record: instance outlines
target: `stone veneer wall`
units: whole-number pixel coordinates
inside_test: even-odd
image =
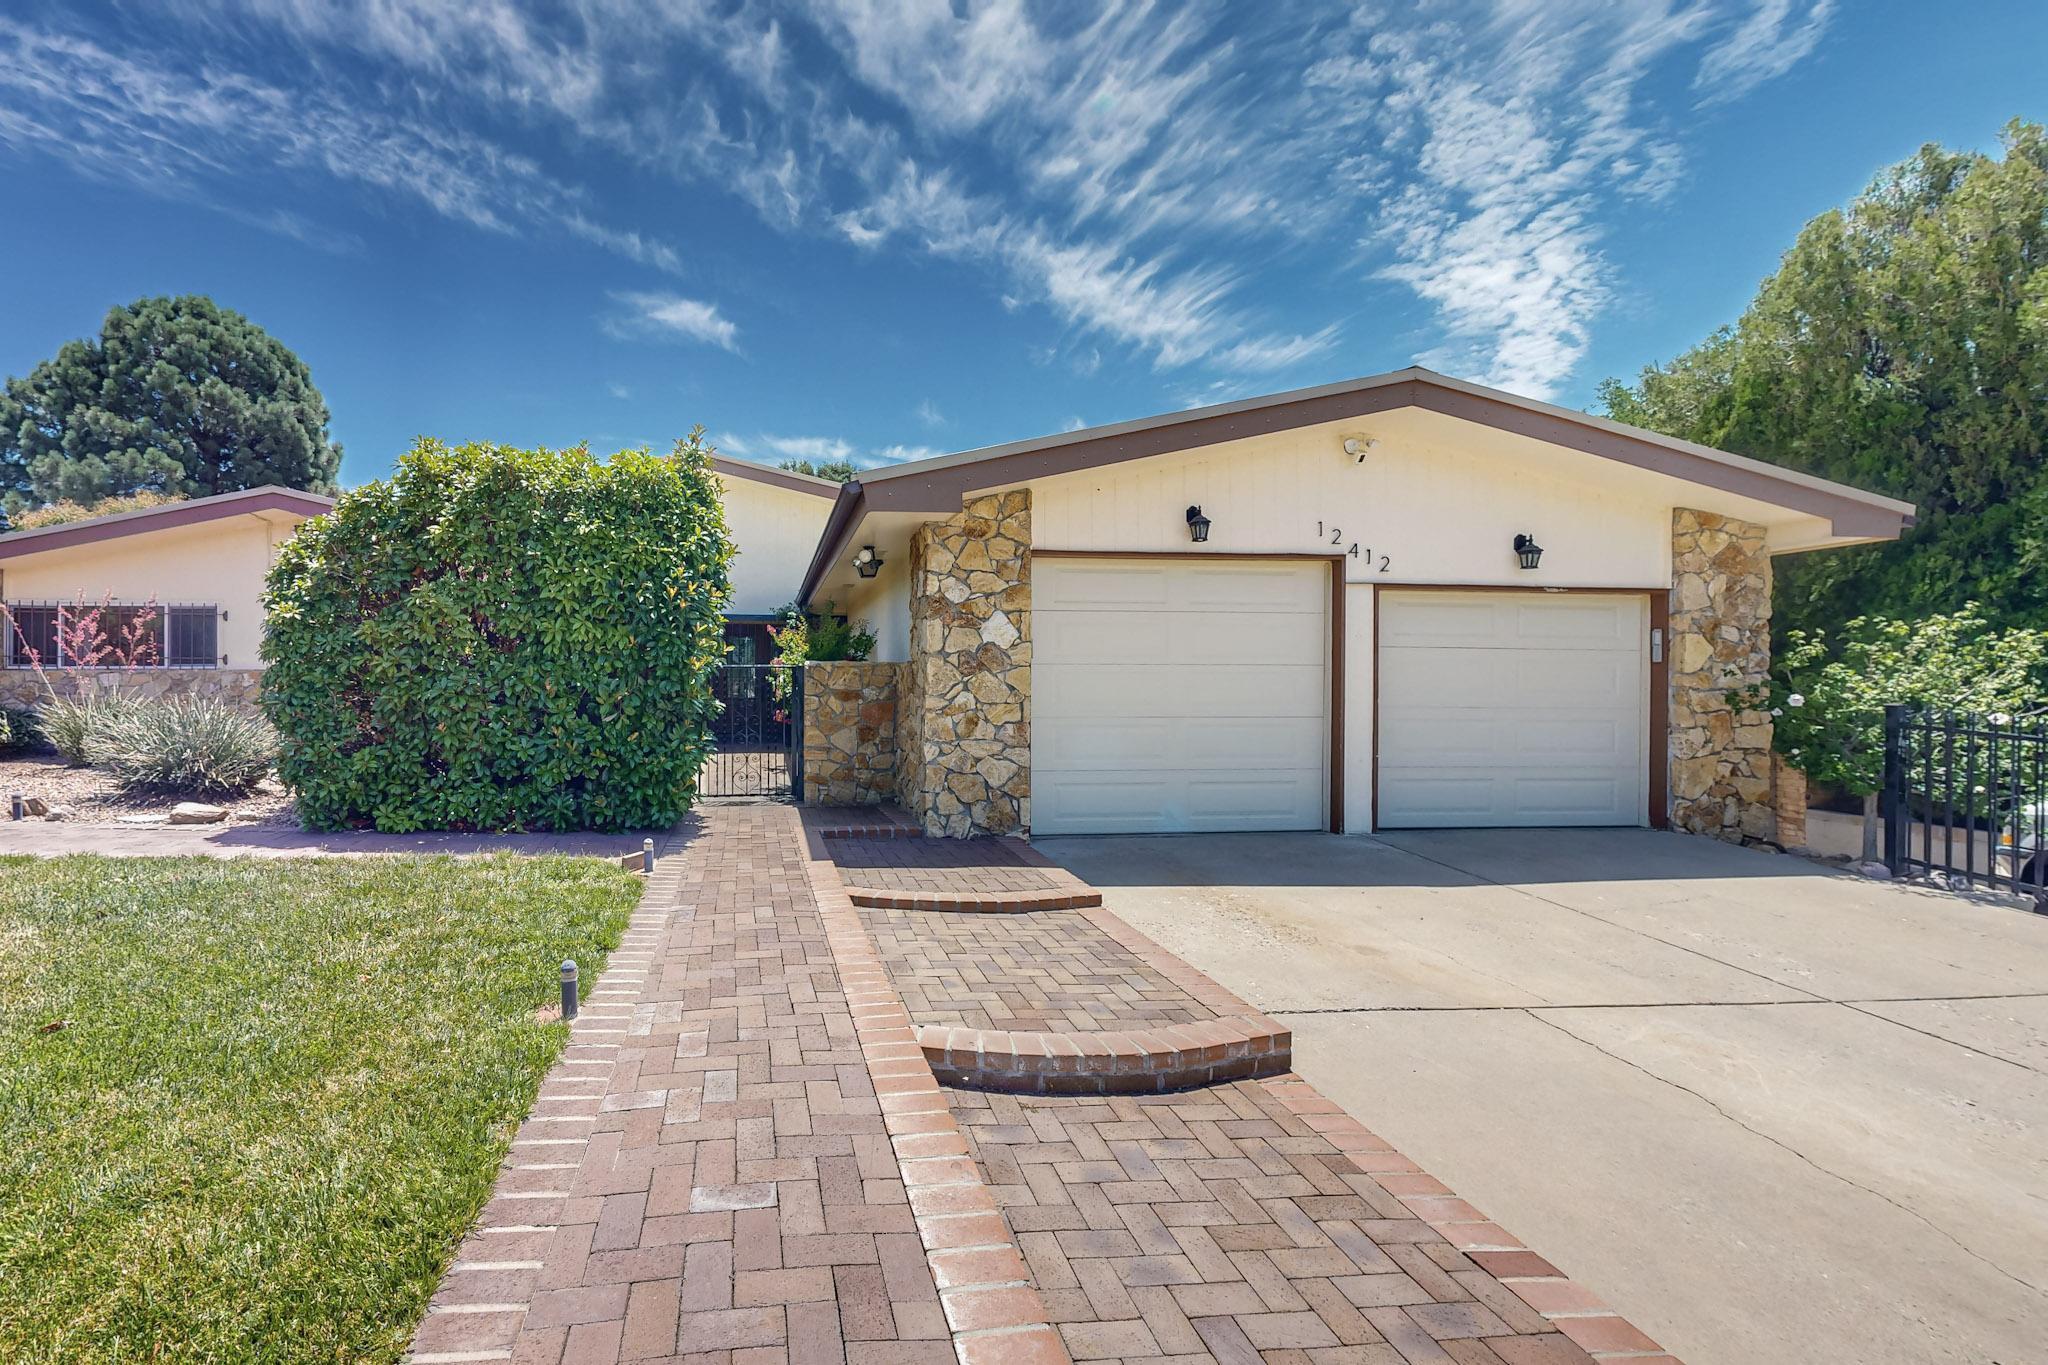
[[[900,698],[903,757],[899,770],[899,801],[929,834],[962,837],[982,833],[1005,834],[1027,829],[1030,817],[1029,702],[1031,661],[1029,548],[1030,493],[1019,490],[967,500],[960,514],[918,527],[910,545],[911,659]]]
[[[52,671],[49,678],[63,692],[77,679],[91,689],[145,698],[196,697],[219,697],[254,709],[258,703],[263,669],[232,669],[147,668],[141,669],[103,669]],[[31,669],[9,669],[0,674],[0,702],[12,706],[33,706],[44,700],[48,692],[38,675]]]
[[[1773,838],[1772,723],[1765,712],[1733,710],[1727,691],[1764,681],[1770,662],[1771,569],[1763,526],[1681,507],[1673,512],[1673,584],[1668,625],[1671,822],[1675,828],[1735,842]]]
[[[871,662],[815,662],[804,665],[803,765],[804,803],[839,806],[881,804],[895,799],[897,779],[897,721],[899,676],[903,664]]]

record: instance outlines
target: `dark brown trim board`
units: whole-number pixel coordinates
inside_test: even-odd
[[[332,510],[335,500],[321,495],[280,488],[265,488],[209,497],[0,536],[0,560],[269,511],[284,511],[310,519]]]
[[[836,498],[842,485],[826,479],[768,467],[713,453],[710,461],[717,472],[739,478],[823,498]]]
[[[1671,647],[1668,622],[1670,589],[1653,589],[1648,591],[1650,623],[1653,639],[1662,640],[1662,649],[1652,651],[1649,675],[1649,777],[1647,805],[1650,826],[1655,829],[1669,829],[1669,770],[1670,748],[1669,721],[1669,662]]]
[[[1381,592],[1508,593],[1642,596],[1648,600],[1648,630],[1662,632],[1663,650],[1651,652],[1647,683],[1646,810],[1648,825],[1654,829],[1668,829],[1669,700],[1668,677],[1669,642],[1668,621],[1669,588],[1560,587],[1519,584],[1373,584],[1372,782],[1371,815],[1373,831],[1380,830],[1379,787],[1381,718],[1380,711],[1380,656]]]
[[[1344,666],[1345,591],[1344,556],[1279,552],[1093,550],[1081,549],[1032,549],[1030,558],[1157,559],[1188,561],[1222,560],[1289,561],[1308,563],[1327,561],[1331,569],[1332,595],[1327,615],[1331,634],[1330,662],[1327,670],[1329,686],[1328,737],[1328,832],[1343,832],[1345,705],[1343,688]]]

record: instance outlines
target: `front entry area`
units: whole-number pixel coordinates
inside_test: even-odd
[[[1379,595],[1378,827],[1628,826],[1646,824],[1649,734],[1648,597],[1643,594],[1383,590]]]
[[[1328,828],[1332,574],[1326,560],[1210,557],[1071,557],[1040,552],[1033,555],[1032,829],[1041,834],[1311,830]]]

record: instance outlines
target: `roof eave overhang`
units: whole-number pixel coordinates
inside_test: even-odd
[[[1619,462],[1712,489],[1825,519],[1841,543],[1895,539],[1915,523],[1912,505],[1757,461],[1414,369],[1362,380],[941,457],[870,473],[852,504],[842,492],[805,580],[805,601],[869,512],[893,511],[951,516],[969,495],[1067,473],[1408,408],[1423,410]]]
[[[8,535],[0,538],[0,561],[247,515],[279,511],[303,518],[319,516],[333,509],[334,499],[294,490],[265,488],[244,494],[229,494]]]

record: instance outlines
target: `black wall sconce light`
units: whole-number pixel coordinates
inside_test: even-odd
[[[1207,541],[1212,521],[1202,513],[1201,509],[1198,505],[1187,508],[1186,519],[1191,539],[1195,543],[1203,543]]]
[[[854,557],[852,562],[859,576],[864,579],[871,579],[877,576],[884,561],[872,545],[863,547]]]
[[[1513,540],[1513,548],[1521,567],[1526,570],[1536,569],[1544,552],[1532,537],[1524,533],[1518,533]]]

